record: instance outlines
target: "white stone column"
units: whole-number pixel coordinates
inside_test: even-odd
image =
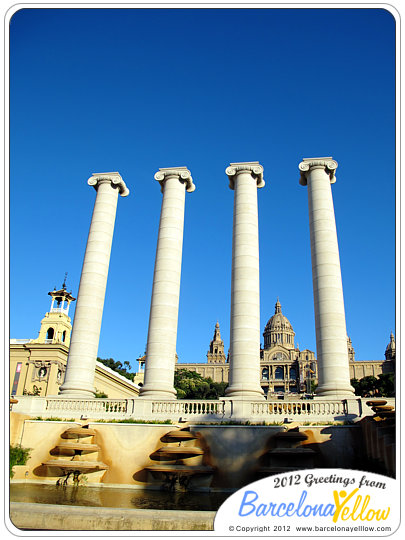
[[[179,303],[185,204],[185,191],[190,192],[195,190],[190,171],[185,167],[159,169],[154,178],[160,183],[163,195],[156,255],[150,313],[145,366],[144,384],[140,391],[140,398],[157,399],[163,400],[176,398],[176,392],[174,388],[174,379]]]
[[[94,387],[95,365],[98,349],[105,294],[112,242],[118,197],[119,192],[124,197],[128,195],[129,191],[118,172],[94,174],[88,181],[89,185],[95,188],[97,192],[81,275],[66,371],[65,378],[59,392],[63,397],[94,397]]]
[[[263,178],[263,167],[257,162],[231,163],[226,170],[230,182],[229,187],[234,190],[233,244],[232,263],[231,295],[230,353],[229,384],[226,391],[226,396],[238,399],[249,399],[260,400],[264,399],[264,393],[260,385],[260,302],[258,219],[257,190],[265,185]]]
[[[353,397],[354,391],[350,384],[350,376],[347,345],[347,335],[339,253],[332,195],[330,184],[336,182],[335,171],[338,163],[330,157],[324,158],[306,158],[298,165],[301,172],[300,184],[308,187],[308,199],[314,302],[319,385],[316,390],[316,395],[320,397]]]

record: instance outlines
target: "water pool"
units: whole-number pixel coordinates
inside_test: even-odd
[[[77,486],[60,486],[44,484],[22,483],[11,483],[10,488],[10,501],[15,502],[95,507],[173,510],[216,511],[224,501],[231,493],[216,492],[212,493],[206,492],[172,492],[134,489],[126,488],[112,488],[104,486],[97,487]]]

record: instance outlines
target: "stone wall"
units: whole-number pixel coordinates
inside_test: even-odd
[[[236,489],[256,479],[261,458],[274,446],[274,436],[287,426],[214,426],[191,424],[190,429],[197,434],[196,445],[204,450],[203,464],[215,468],[211,487],[218,489]],[[163,445],[162,438],[165,434],[184,425],[154,425],[107,423],[93,422],[88,426],[97,431],[93,441],[101,447],[96,459],[108,465],[108,471],[86,474],[88,483],[102,483],[114,486],[129,486],[141,488],[148,484],[148,475],[145,467],[156,463],[150,456]],[[17,468],[14,480],[23,480],[50,483],[56,483],[57,477],[50,476],[50,470],[40,464],[52,458],[51,451],[61,441],[60,436],[67,428],[80,425],[76,422],[58,421],[38,421],[20,418],[13,422],[20,429],[13,429],[11,442],[33,450],[26,465]],[[315,451],[316,455],[314,465],[318,467],[349,468],[361,468],[364,451],[361,426],[357,425],[338,426],[324,425],[299,427],[308,437],[304,444]]]

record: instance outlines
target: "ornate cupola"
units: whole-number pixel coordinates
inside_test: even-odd
[[[222,340],[220,333],[220,327],[218,321],[215,326],[214,334],[213,338],[210,343],[210,348],[207,354],[207,359],[208,363],[226,363],[226,357],[224,351],[224,343]]]
[[[390,341],[386,348],[385,353],[385,357],[386,361],[391,361],[395,362],[396,356],[396,346],[394,334],[391,331],[390,337]]]
[[[56,288],[48,293],[52,298],[50,310],[45,315],[41,322],[41,327],[38,338],[32,343],[44,343],[53,344],[62,343],[68,347],[70,344],[70,338],[72,327],[70,318],[68,315],[71,302],[76,300],[71,293],[66,290],[66,275],[61,289],[56,290]]]
[[[291,324],[287,318],[282,313],[281,304],[278,298],[275,307],[275,312],[266,325],[263,335],[264,337],[264,349],[268,349],[273,347],[278,344],[288,349],[294,349],[294,338],[295,334]]]

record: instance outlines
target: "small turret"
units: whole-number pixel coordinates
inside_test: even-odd
[[[396,356],[396,347],[394,334],[391,331],[390,337],[390,341],[386,348],[385,353],[385,357],[386,361],[390,361],[395,362]]]
[[[61,289],[56,290],[56,288],[48,293],[52,298],[50,310],[45,315],[41,322],[41,327],[38,338],[31,341],[34,343],[46,343],[53,344],[62,343],[68,347],[70,344],[70,338],[72,327],[70,318],[68,315],[71,302],[76,300],[71,293],[66,290],[66,278],[67,274],[65,274],[65,278]]]

